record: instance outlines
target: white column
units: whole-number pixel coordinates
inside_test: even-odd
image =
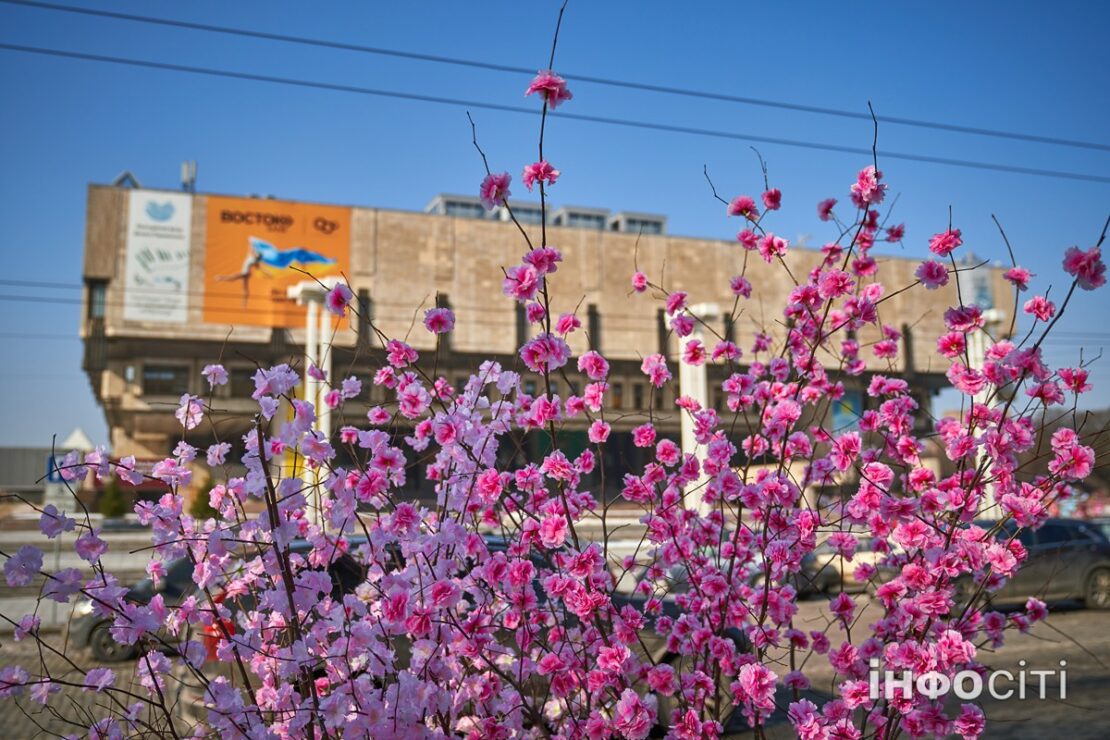
[[[692,398],[705,408],[709,405],[707,370],[708,362],[696,366],[685,363],[681,360],[682,351],[686,342],[696,339],[705,343],[705,332],[701,323],[696,323],[694,330],[690,336],[680,340],[679,358],[679,394]],[[691,453],[696,455],[700,461],[704,461],[704,447],[696,442],[694,432],[694,423],[690,414],[684,410],[680,410],[681,430],[681,443],[683,454]],[[698,304],[690,307],[689,311],[696,318],[704,322],[715,320],[720,314],[719,307],[715,304]],[[697,480],[690,484],[687,490],[697,497],[697,508],[700,514],[707,514],[709,509],[701,496],[707,479],[703,471]]]
[[[333,334],[331,316],[327,310],[319,310],[319,327],[317,356],[318,360],[318,366],[325,374],[328,383],[335,384],[335,380],[332,376],[332,363],[331,340]],[[318,391],[317,413],[318,419],[318,427],[325,437],[331,439],[331,410],[324,401],[326,393],[326,386],[320,385]]]
[[[307,374],[308,369],[313,365],[318,365],[319,341],[318,325],[319,303],[311,298],[306,301],[307,305],[306,331],[305,342],[305,399],[316,406],[319,392],[319,382]]]
[[[982,370],[986,362],[985,356],[989,339],[988,332],[993,330],[1001,323],[1002,315],[998,310],[991,308],[984,311],[984,327],[969,334],[967,338],[967,347],[970,369]],[[988,485],[977,516],[982,519],[993,520],[1001,519],[1002,512],[995,499],[996,487],[993,483]],[[988,403],[989,389],[985,389],[973,397],[974,403],[982,405]],[[981,466],[987,454],[985,449],[980,445],[976,458],[977,466]],[[989,463],[983,476],[990,476]]]

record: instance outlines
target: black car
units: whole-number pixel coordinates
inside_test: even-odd
[[[1000,526],[997,521],[985,520],[974,521],[975,525],[987,531],[997,529],[996,538],[1007,541],[1016,538],[1026,548],[1028,555],[1014,576],[995,592],[986,594],[986,601],[995,606],[1023,604],[1030,598],[1051,601],[1078,600],[1091,609],[1110,609],[1110,541],[1100,527],[1087,521],[1064,518],[1049,518],[1039,529],[1021,529],[1010,519]],[[980,589],[970,576],[964,575],[954,583],[956,605],[966,604]],[[880,564],[877,581],[881,583],[892,579],[899,574],[900,568]]]
[[[1110,542],[1100,529],[1085,521],[1065,518],[1051,518],[1037,530],[1022,529],[1017,537],[1026,549],[1029,555],[1014,577],[990,597],[993,603],[1023,603],[1032,596],[1045,601],[1080,600],[1090,609],[1110,609]],[[1009,520],[999,534],[1000,538],[1011,539],[1017,527]],[[979,526],[990,526],[993,522],[981,522]]]

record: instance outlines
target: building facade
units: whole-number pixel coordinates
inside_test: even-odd
[[[84,368],[109,425],[113,454],[153,458],[168,455],[183,433],[173,414],[182,393],[209,395],[201,368],[219,360],[230,370],[231,382],[215,392],[211,424],[189,434],[189,441],[204,446],[217,437],[234,443],[247,429],[255,369],[283,362],[303,366],[304,311],[287,296],[291,282],[330,273],[347,279],[357,296],[358,315],[333,326],[333,376],[357,375],[364,383],[364,395],[345,407],[334,425],[365,423],[364,409],[389,400],[368,382],[382,362],[380,335],[407,338],[431,369],[436,340],[419,325],[424,309],[437,305],[452,307],[458,321],[434,360],[437,371],[459,386],[487,358],[523,372],[516,350],[532,331],[519,305],[502,294],[503,268],[518,264],[528,245],[500,208],[488,215],[474,197],[438,196],[423,213],[91,185],[88,190],[85,264]],[[691,303],[716,303],[726,315],[735,303],[728,281],[744,269],[755,290],[734,320],[714,319],[715,332],[748,350],[756,331],[765,331],[779,342],[787,331],[780,312],[797,277],[820,262],[820,251],[796,248],[787,257],[789,272],[745,252],[737,243],[668,235],[663,216],[567,207],[550,209],[547,241],[562,251],[563,261],[549,278],[553,314],[576,311],[585,329],[569,337],[576,356],[592,345],[611,361],[612,467],[615,473],[640,459],[626,432],[646,420],[649,408],[663,432],[677,437],[679,424],[671,396],[654,393],[639,369],[642,356],[659,351],[676,361],[680,343],[668,329],[660,296],[632,294],[629,277],[638,269],[668,289],[688,291]],[[864,349],[868,373],[846,380],[848,416],[866,408],[864,389],[872,372],[907,376],[922,403],[946,384],[947,361],[937,355],[933,341],[943,330],[944,309],[958,302],[954,280],[945,289],[907,291],[882,303],[881,320],[901,331],[902,350],[893,366]],[[977,292],[990,298],[1008,323],[1013,299],[997,268],[981,269]],[[918,261],[879,255],[885,284],[896,288],[911,284]],[[710,403],[723,409],[723,366],[709,367]],[[564,397],[585,385],[570,364],[554,390]],[[542,226],[523,203],[513,208],[535,244]],[[877,331],[857,337],[863,347],[882,338]],[[525,441],[514,454],[529,456],[540,453]],[[524,390],[538,389],[539,378],[525,375]]]

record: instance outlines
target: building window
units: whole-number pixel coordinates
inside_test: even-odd
[[[88,280],[88,294],[87,317],[90,319],[101,319],[105,317],[106,311],[106,301],[107,281],[101,280]]]
[[[580,228],[598,230],[604,230],[605,226],[605,217],[601,215],[589,214],[571,213],[567,220],[567,226],[574,228]]]
[[[255,386],[253,377],[256,372],[254,368],[231,368],[229,371],[229,379],[230,395],[234,398],[250,398],[255,390]]]
[[[444,206],[444,211],[447,216],[466,218],[484,218],[484,209],[480,204],[455,201],[447,201]]]
[[[148,395],[159,395],[178,396],[188,393],[190,372],[188,366],[151,365],[143,367],[142,376],[143,394]]]
[[[523,304],[516,302],[515,307],[516,339],[516,344],[517,348],[521,347],[528,340],[529,328],[526,310]]]
[[[523,381],[522,386],[522,391],[528,396],[532,398],[536,398],[537,388],[537,381],[533,379]]]
[[[632,385],[633,407],[638,410],[646,408],[644,401],[644,386],[640,383],[636,383]]]
[[[543,220],[543,213],[540,209],[532,208],[524,208],[517,206],[512,209],[512,214],[521,224],[540,224]]]
[[[373,319],[373,304],[368,290],[364,289],[359,289],[357,300],[358,310],[358,344],[362,347],[368,347],[372,344],[371,327],[371,323]]]
[[[663,227],[662,223],[658,221],[631,218],[626,221],[625,231],[631,233],[653,235],[662,235]]]
[[[733,317],[730,315],[725,315],[723,320],[724,324],[724,340],[735,343],[736,339],[735,332],[735,323]]]
[[[669,355],[669,333],[666,321],[665,309],[659,309],[657,312],[657,331],[658,353],[666,357]]]
[[[623,398],[624,388],[623,383],[611,383],[610,390],[611,409],[618,410],[623,409]]]
[[[601,336],[600,315],[596,304],[589,304],[587,308],[587,328],[590,348],[599,352],[601,351]]]

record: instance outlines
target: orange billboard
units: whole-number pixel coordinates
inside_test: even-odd
[[[288,297],[288,289],[302,281],[349,274],[351,208],[275,200],[210,196],[207,200],[207,215],[203,315],[205,322],[288,328],[304,326],[306,310]]]

